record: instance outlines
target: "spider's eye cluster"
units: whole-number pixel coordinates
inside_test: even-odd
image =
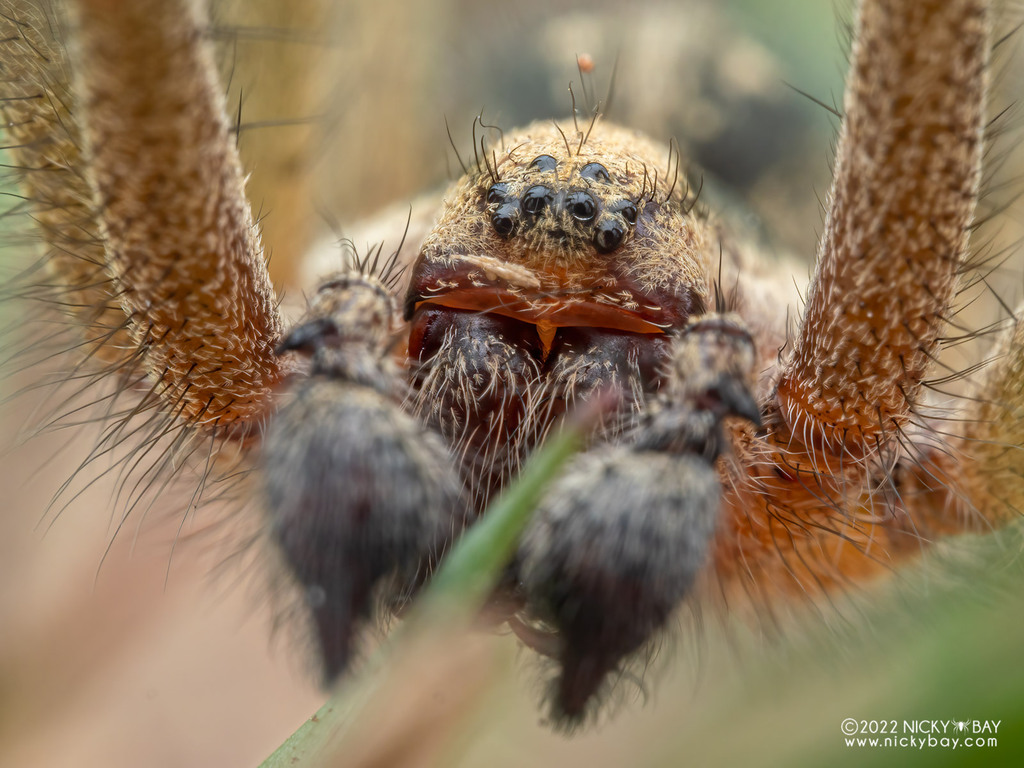
[[[516,232],[520,217],[520,201],[514,197],[498,196],[493,187],[488,196],[488,202],[493,208],[491,223],[496,233],[503,238],[511,237]]]
[[[607,192],[614,196],[613,179],[605,166],[598,162],[587,163],[577,172],[583,186],[566,186],[554,175],[558,168],[558,161],[550,155],[539,155],[527,167],[528,179],[535,182],[523,188],[506,181],[495,182],[484,192],[493,230],[501,237],[507,239],[536,226],[544,219],[561,234],[570,233],[589,239],[600,254],[611,253],[622,245],[638,217],[638,206],[630,199],[606,197]],[[543,174],[540,179],[532,178],[539,174]]]
[[[597,250],[602,253],[610,253],[619,247],[624,240],[627,229],[636,223],[638,212],[636,205],[631,201],[626,200],[613,205],[597,224],[595,228],[594,243]]]

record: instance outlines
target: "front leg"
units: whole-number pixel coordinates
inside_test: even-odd
[[[743,470],[728,474],[725,504],[729,524],[715,546],[717,588],[730,604],[748,602],[763,611],[777,593],[818,596],[841,585],[877,574],[902,555],[920,551],[929,529],[911,513],[893,472],[899,460],[922,461],[923,450],[908,437],[907,427],[920,401],[922,383],[950,311],[967,247],[979,184],[990,51],[989,3],[984,0],[864,0],[860,5],[844,104],[844,118],[825,232],[799,333],[766,406],[766,435],[736,434]]]
[[[290,360],[272,354],[282,326],[258,234],[245,194],[243,176],[210,49],[204,38],[205,19],[198,2],[190,0],[81,0],[71,4],[66,20],[58,5],[40,0],[16,0],[2,13],[4,68],[0,81],[0,101],[33,214],[38,216],[49,245],[47,298],[85,327],[84,351],[108,365],[100,374],[117,373],[130,382],[138,370],[151,385],[148,407],[221,436],[246,437],[272,410],[272,390],[290,371]],[[70,33],[69,56],[60,37],[65,25]]]
[[[989,14],[985,0],[874,1],[861,3],[853,59],[844,102],[844,116],[826,226],[797,344],[775,390],[775,404],[783,418],[787,447],[806,450],[812,468],[827,470],[844,457],[857,460],[898,435],[917,403],[921,383],[938,347],[965,254],[979,186],[989,62]]]

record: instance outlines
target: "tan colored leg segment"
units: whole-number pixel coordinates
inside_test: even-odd
[[[919,552],[934,530],[922,527],[912,514],[892,473],[907,438],[899,436],[909,420],[956,288],[956,279],[966,250],[979,184],[989,60],[989,3],[984,0],[864,0],[860,6],[844,105],[845,113],[826,227],[802,325],[767,411],[765,436],[737,433],[737,465],[724,471],[726,517],[715,546],[715,588],[734,604],[746,595],[758,609],[779,591],[820,596],[840,585],[868,578],[907,554]]]
[[[963,476],[958,490],[969,500],[971,508],[990,524],[1019,517],[1024,509],[1024,305],[1017,309],[1015,322],[996,343],[994,353],[995,361],[975,393],[964,422],[959,448],[965,459],[959,466]]]
[[[862,456],[881,438],[891,437],[907,420],[943,326],[967,243],[978,191],[989,64],[989,3],[984,0],[872,0],[861,3],[844,104],[845,112],[825,230],[800,332],[792,355],[777,386],[777,404],[793,438],[815,453]]]
[[[74,119],[69,66],[62,40],[65,22],[62,12],[47,0],[19,0],[0,3],[0,108],[6,137],[5,148],[20,182],[25,201],[8,208],[8,215],[19,218],[32,217],[48,248],[39,269],[45,274],[32,276],[31,296],[59,307],[83,333],[71,343],[84,343],[83,356],[106,363],[111,369],[121,367],[131,359],[135,346],[127,335],[125,315],[115,297],[115,290],[106,267],[103,244],[92,212],[91,195],[85,173],[80,131]]]
[[[145,350],[144,363],[169,412],[179,413],[193,423],[244,429],[267,411],[271,389],[286,372],[272,350],[282,327],[258,237],[244,193],[243,179],[210,52],[203,39],[200,4],[186,0],[80,0],[74,8],[72,49],[77,99],[97,217],[105,240],[107,261],[136,346]]]

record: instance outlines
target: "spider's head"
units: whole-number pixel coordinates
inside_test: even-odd
[[[537,123],[505,139],[505,149],[456,184],[413,269],[404,310],[413,330],[409,356],[423,360],[420,339],[434,327],[423,318],[466,312],[510,318],[518,322],[516,334],[534,357],[552,368],[565,345],[580,346],[579,335],[590,337],[630,335],[647,357],[657,357],[668,335],[685,327],[689,316],[702,314],[710,302],[709,260],[704,222],[694,209],[696,194],[680,174],[678,154],[661,148],[631,131],[600,123],[590,128],[569,123]],[[664,165],[649,158],[665,156]]]

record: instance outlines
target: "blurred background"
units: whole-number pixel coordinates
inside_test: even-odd
[[[394,217],[428,226],[439,194],[459,169],[445,126],[463,158],[472,155],[471,124],[475,115],[506,129],[571,111],[570,82],[580,111],[610,94],[608,118],[678,143],[698,174],[777,249],[809,260],[814,252],[838,118],[795,89],[840,107],[849,7],[813,0],[636,3],[449,0],[356,2],[223,0],[213,8],[211,27],[231,112],[239,114],[239,142],[279,291],[295,304],[339,255],[332,243],[345,234],[361,249],[382,234],[395,246]],[[1024,637],[1020,535],[956,543],[884,584],[797,617],[777,637],[736,625],[682,633],[645,676],[649,700],[624,702],[612,721],[567,739],[544,728],[537,706],[541,671],[508,637],[490,638],[460,659],[420,659],[425,672],[391,694],[363,742],[394,739],[402,749],[351,751],[352,764],[502,766],[929,764],[1007,765],[1024,751],[1024,677],[1018,657]],[[0,545],[0,766],[255,766],[322,704],[307,651],[288,629],[276,628],[268,559],[240,544],[255,517],[246,504],[207,505],[182,522],[187,499],[172,490],[114,535],[118,474],[82,481],[49,505],[96,439],[90,426],[24,438],[61,395],[46,389],[6,399],[39,379],[40,371],[11,369],[3,380]],[[859,750],[842,746],[841,719],[949,719],[1003,719],[999,747],[987,752]],[[1002,249],[1024,236],[1021,205],[1010,202],[1024,167],[1018,153],[1000,156],[991,205],[1009,204],[985,237]],[[1004,51],[997,105],[1021,97],[1021,62]],[[1020,273],[1004,269],[1007,301],[1020,298]],[[19,325],[23,305],[0,305],[4,325]],[[13,246],[0,255],[6,270],[27,257]],[[596,68],[581,80],[576,55],[590,54]],[[1019,115],[1000,146],[1019,144]],[[417,713],[431,722],[429,734],[415,728]],[[972,323],[999,311],[990,300]],[[1011,10],[999,25],[1006,32],[1016,23]]]

